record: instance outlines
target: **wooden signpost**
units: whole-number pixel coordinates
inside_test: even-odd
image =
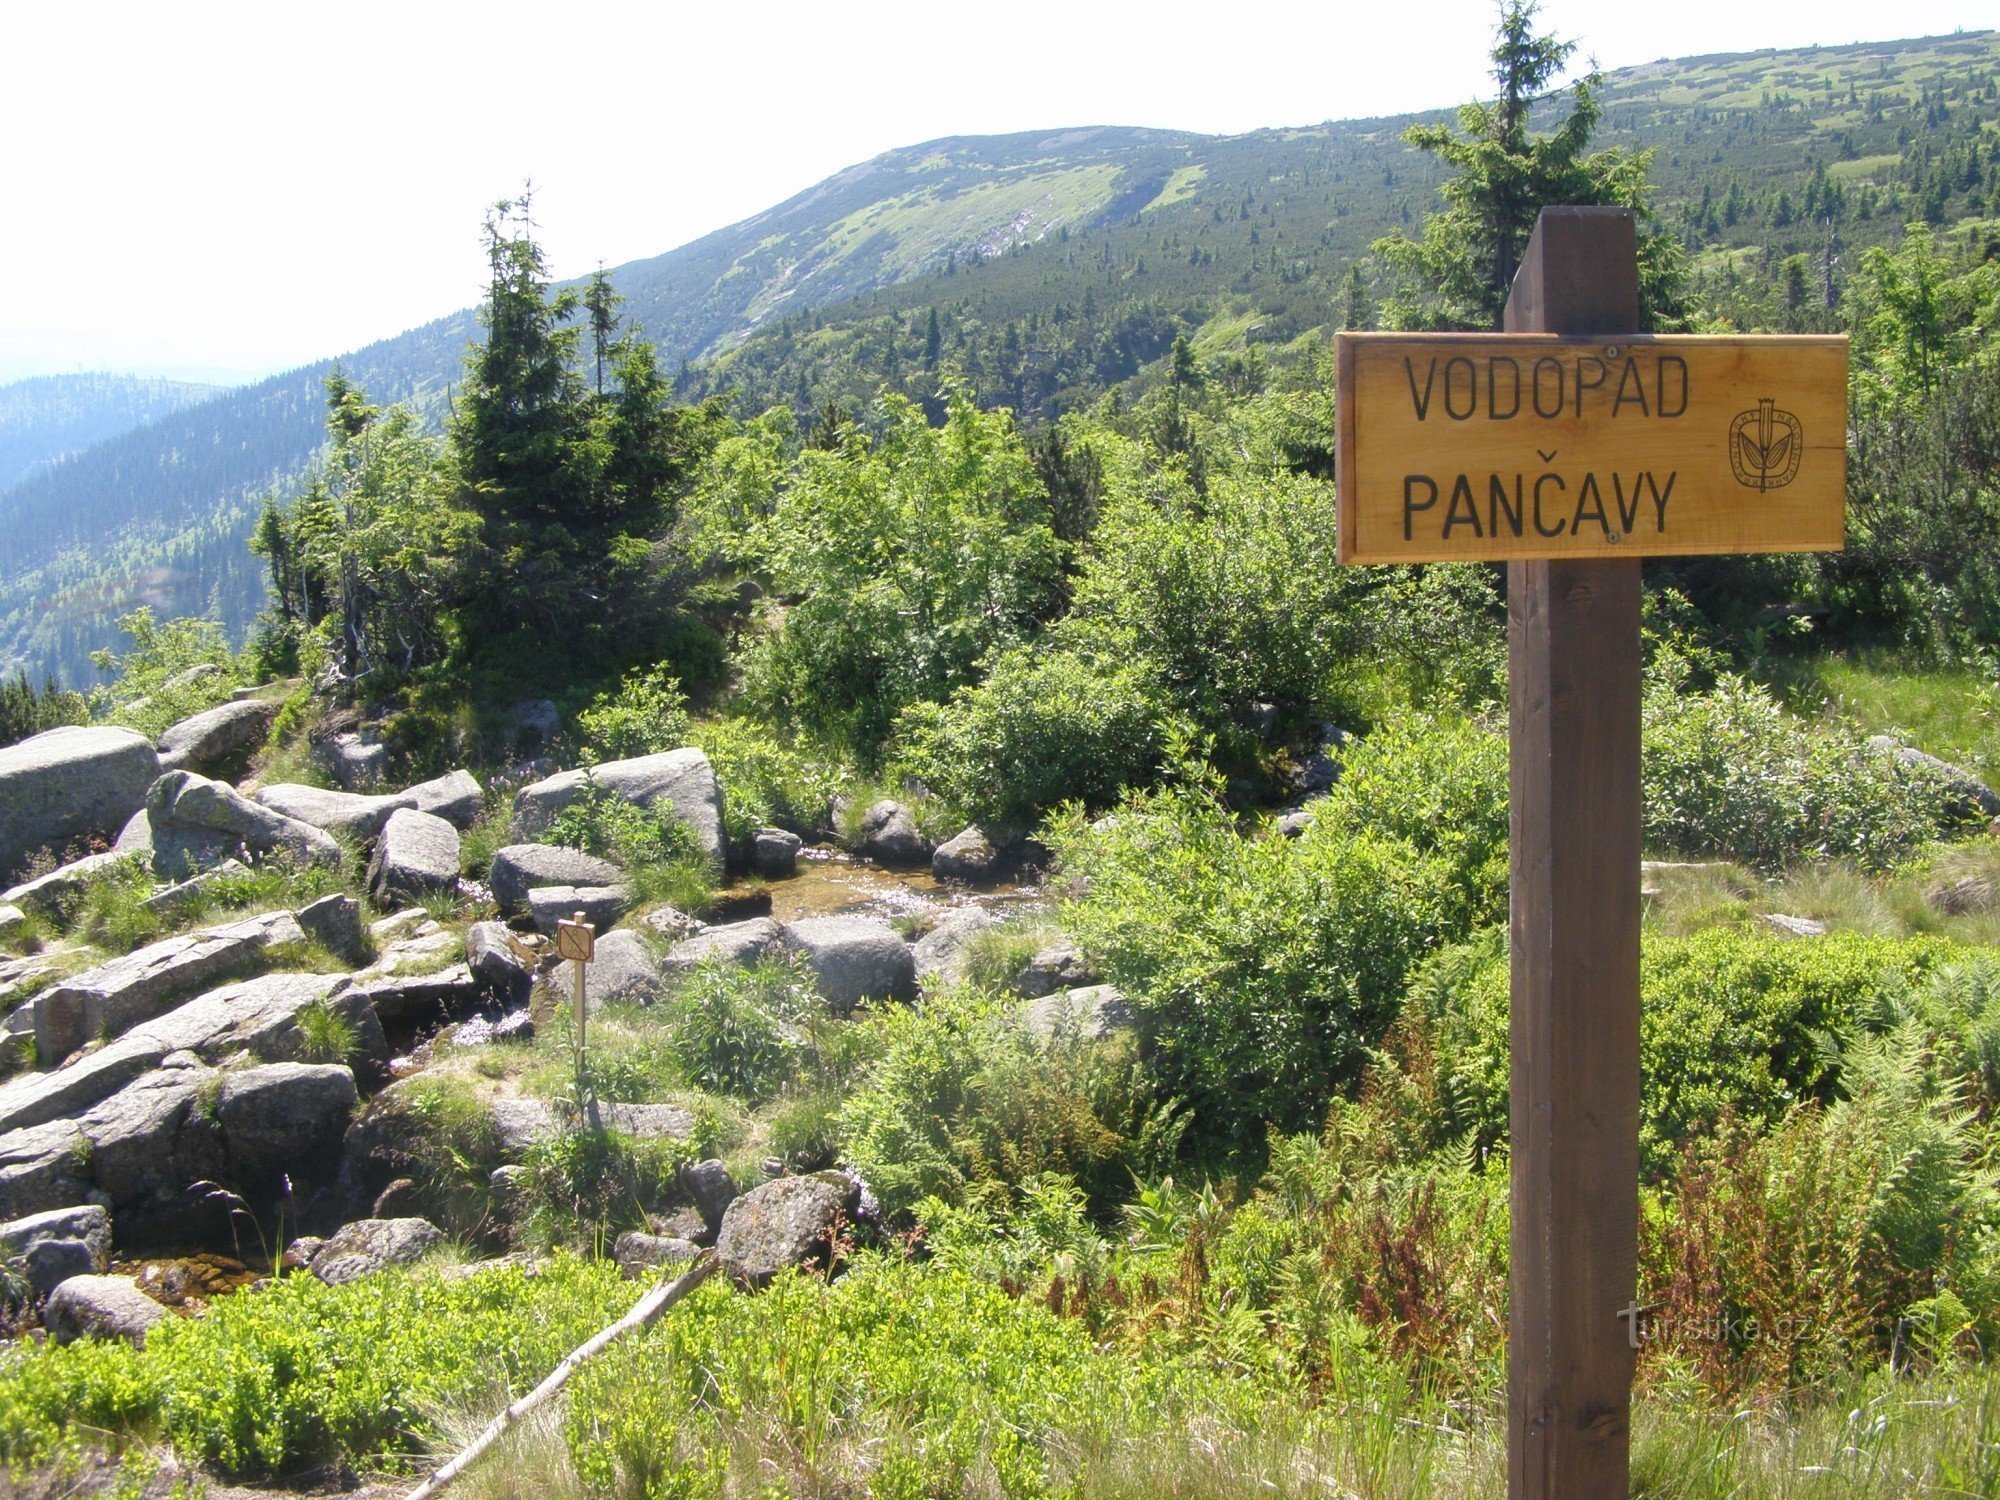
[[[579,1104],[584,1104],[587,1081],[586,1025],[587,1019],[586,970],[594,955],[594,928],[585,918],[585,912],[577,911],[572,919],[558,920],[555,937],[557,958],[572,962],[574,979],[573,1004],[573,1040],[574,1064]]]
[[[1337,481],[1342,562],[1508,561],[1511,859],[1511,1196],[1508,1471],[1511,1500],[1597,1500],[1627,1495],[1638,1208],[1640,855],[1640,556],[1664,554],[1839,549],[1845,524],[1846,343],[1845,339],[1640,337],[1636,225],[1625,209],[1546,208],[1511,289],[1504,334],[1339,336]]]

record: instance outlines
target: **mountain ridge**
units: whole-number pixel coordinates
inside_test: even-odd
[[[940,313],[948,357],[986,398],[1040,419],[1139,374],[1183,332],[1211,359],[1286,357],[1335,320],[1343,279],[1377,235],[1420,223],[1442,174],[1397,138],[1406,124],[1450,116],[1447,110],[1212,136],[1146,127],[1080,126],[988,136],[946,136],[876,154],[748,218],[609,274],[690,395],[732,393],[745,404],[862,400],[879,385],[936,384],[924,361],[925,311]],[[79,678],[90,647],[107,644],[113,617],[138,602],[172,613],[209,612],[240,633],[259,607],[258,565],[242,551],[260,493],[284,485],[321,443],[323,378],[338,364],[379,402],[408,400],[441,417],[477,322],[463,309],[382,341],[222,394],[105,441],[0,495],[0,659]],[[1853,245],[1890,233],[1913,198],[1898,174],[1941,171],[1933,144],[1988,139],[2000,108],[2000,37],[1988,33],[1660,61],[1606,75],[1599,144],[1658,149],[1653,175],[1670,215],[1709,214],[1688,233],[1718,274],[1761,276],[1772,253],[1814,249],[1824,237],[1809,219],[1776,227],[1779,194],[1879,196],[1888,208],[1843,230]],[[1972,190],[1953,186],[1939,211],[1966,218]],[[1731,193],[1744,197],[1744,216],[1721,223]]]

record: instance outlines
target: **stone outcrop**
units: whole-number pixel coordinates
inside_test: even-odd
[[[1051,943],[1036,952],[1014,979],[1015,992],[1025,998],[1039,998],[1064,990],[1088,986],[1097,982],[1098,977],[1094,969],[1072,942],[1065,938]]]
[[[367,961],[371,953],[371,946],[364,928],[360,903],[350,896],[335,891],[295,911],[294,916],[306,938],[348,964],[358,965]]]
[[[964,950],[974,937],[997,926],[996,919],[982,907],[966,907],[948,910],[915,944],[913,955],[916,979],[922,984],[950,984],[962,977]]]
[[[638,806],[662,808],[690,827],[718,871],[724,866],[723,794],[706,754],[691,747],[556,774],[522,789],[515,802],[514,836],[526,842],[543,834],[560,811],[581,795],[589,781]]]
[[[740,1284],[752,1288],[766,1287],[784,1268],[827,1262],[842,1223],[852,1221],[860,1206],[860,1185],[842,1173],[830,1172],[779,1179],[763,1184],[737,1197],[727,1208],[717,1239],[717,1255],[722,1266]]]
[[[179,769],[162,774],[145,796],[145,808],[151,830],[154,869],[164,879],[180,879],[232,856],[284,855],[303,863],[339,866],[342,856],[339,844],[328,833],[247,799],[228,785]]]
[[[377,788],[381,784],[388,767],[388,747],[355,731],[344,731],[313,745],[313,756],[334,778],[342,788],[352,791]]]
[[[1023,1007],[1018,1014],[1022,1025],[1040,1035],[1052,1035],[1069,1028],[1083,1040],[1100,1040],[1138,1027],[1138,1016],[1120,991],[1112,985],[1097,985],[1062,991],[1038,999]]]
[[[157,747],[161,771],[184,768],[208,775],[235,777],[245,768],[251,755],[264,744],[283,705],[276,699],[247,699],[223,704],[176,723],[161,735]]]
[[[629,931],[615,931],[596,937],[594,959],[586,968],[587,995],[592,1004],[613,1002],[649,1003],[658,997],[664,986],[663,970],[650,945],[639,934]],[[556,977],[557,984],[568,983],[568,976],[564,974]]]
[[[297,1060],[308,1045],[296,1017],[309,1006],[323,1006],[353,1027],[363,1053],[379,1053],[385,1048],[381,1025],[366,993],[344,975],[276,973],[233,983],[184,1003],[59,1070],[20,1076],[0,1086],[0,1133],[75,1117],[181,1051],[203,1062],[219,1061],[239,1052],[267,1061]]]
[[[534,980],[531,959],[516,946],[517,941],[503,923],[489,921],[474,924],[466,931],[465,946],[467,966],[475,983],[504,1009],[514,1009],[528,1004]]]
[[[459,876],[460,840],[456,827],[440,817],[401,807],[390,814],[377,841],[368,874],[369,886],[384,907],[402,901],[455,892]]]
[[[574,919],[579,914],[600,931],[613,926],[631,906],[629,894],[623,885],[578,887],[562,885],[534,888],[528,894],[528,912],[535,929],[545,934],[554,934],[559,922]]]
[[[937,848],[932,855],[932,871],[938,878],[976,885],[991,884],[999,878],[1005,866],[1005,855],[985,830],[973,824]]]
[[[375,839],[394,811],[419,805],[411,794],[369,795],[292,783],[277,783],[260,788],[255,794],[256,802],[285,816],[336,835],[363,842]]]
[[[51,986],[34,998],[35,1040],[42,1063],[52,1067],[90,1039],[118,1037],[136,1025],[161,1015],[195,992],[256,971],[264,964],[266,952],[273,944],[302,943],[304,933],[290,913],[279,912],[162,940]]]
[[[54,912],[81,896],[91,883],[124,865],[137,866],[138,860],[116,850],[84,857],[61,866],[43,875],[0,892],[0,901],[31,911]]]
[[[800,920],[787,928],[788,945],[803,958],[812,971],[819,990],[835,1014],[844,1014],[865,1000],[914,998],[916,990],[915,962],[909,945],[886,923],[867,917],[837,916]]]
[[[43,1313],[44,1326],[56,1344],[67,1344],[84,1337],[122,1340],[143,1346],[149,1328],[170,1315],[165,1308],[139,1290],[135,1281],[128,1277],[89,1275],[73,1277],[60,1285],[51,1296]]]
[[[484,792],[478,780],[466,769],[456,769],[444,775],[408,788],[398,797],[411,799],[417,810],[442,818],[461,829],[469,828],[484,811]]]
[[[421,1217],[392,1219],[367,1219],[348,1224],[320,1245],[310,1263],[311,1274],[329,1285],[344,1284],[391,1267],[415,1262],[442,1241],[442,1231]]]
[[[69,727],[48,730],[0,750],[0,877],[16,869],[28,855],[45,846],[86,835],[109,837],[118,831],[146,801],[147,791],[159,773],[158,756],[146,738],[131,730],[105,726]]]
[[[789,878],[794,875],[803,840],[797,835],[783,829],[760,827],[752,832],[749,851],[751,867],[757,875],[769,879]]]
[[[355,978],[350,994],[366,1003],[377,1022],[445,1021],[465,1014],[480,1004],[480,985],[467,964],[453,964],[421,973],[405,974],[386,972]]]
[[[528,910],[528,891],[541,886],[613,886],[623,884],[625,872],[609,861],[566,846],[539,844],[516,844],[503,847],[494,855],[487,880],[496,904],[504,915],[518,915]]]
[[[755,918],[746,921],[713,926],[675,944],[664,958],[662,968],[668,974],[682,973],[706,962],[749,967],[765,958],[781,955],[785,950],[785,928],[770,918]]]
[[[900,802],[884,799],[873,804],[863,816],[860,826],[859,851],[883,865],[895,867],[919,867],[929,862],[933,851],[929,841],[924,838],[910,809]]]

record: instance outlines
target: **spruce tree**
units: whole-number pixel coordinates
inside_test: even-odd
[[[1383,310],[1385,324],[1408,328],[1497,329],[1511,283],[1541,208],[1552,205],[1611,205],[1628,207],[1650,219],[1647,176],[1651,152],[1586,151],[1601,114],[1595,71],[1562,88],[1556,87],[1576,44],[1535,32],[1536,0],[1503,0],[1491,56],[1497,97],[1460,108],[1457,125],[1413,125],[1403,139],[1455,169],[1441,189],[1446,208],[1427,217],[1420,240],[1396,233],[1376,242],[1375,251],[1404,282]],[[1668,235],[1642,235],[1642,305],[1650,327],[1672,327],[1683,315],[1679,250]],[[1530,128],[1533,113],[1562,99],[1553,131],[1539,134]]]

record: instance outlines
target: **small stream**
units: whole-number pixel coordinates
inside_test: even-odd
[[[1031,875],[992,888],[976,889],[939,880],[927,869],[894,870],[828,846],[810,846],[800,851],[796,876],[768,882],[772,917],[781,922],[835,915],[867,915],[890,921],[928,917],[952,908],[981,907],[1001,916],[1033,910],[1044,904],[1044,897]]]

